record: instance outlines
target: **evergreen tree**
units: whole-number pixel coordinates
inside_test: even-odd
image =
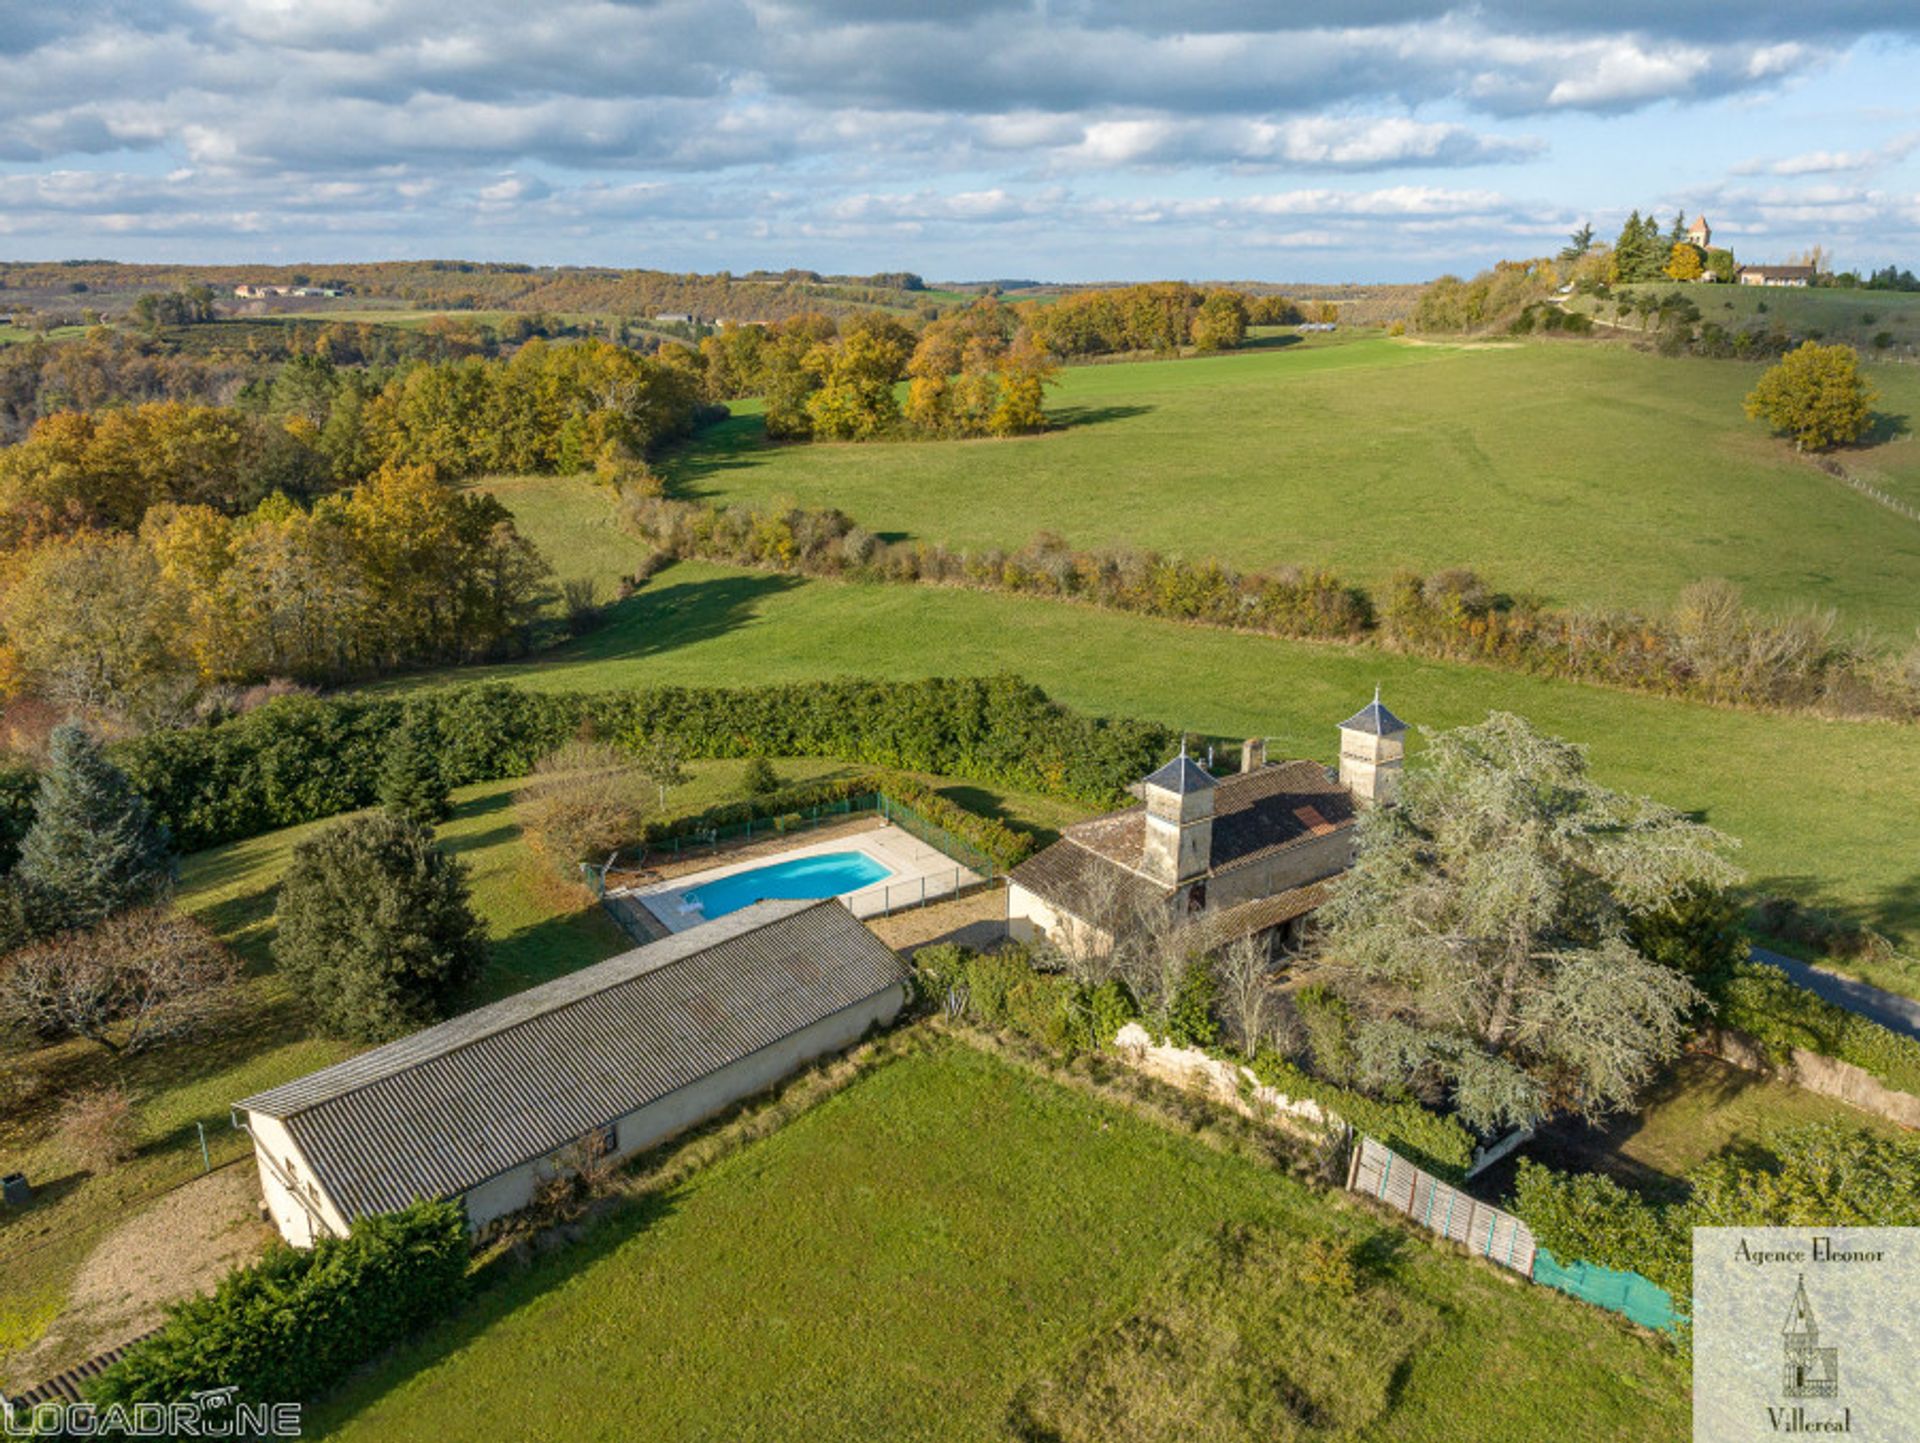
[[[434,847],[429,830],[384,812],[342,820],[296,847],[277,907],[274,955],[280,967],[310,1001],[323,1028],[331,1035],[376,1042],[403,1035],[447,1017],[482,972],[487,954],[483,930],[469,906],[467,869]]]
[[[759,796],[778,791],[782,783],[767,757],[757,755],[749,760],[743,775],[742,786],[748,796]]]
[[[428,827],[446,818],[451,812],[448,786],[442,772],[430,723],[410,706],[392,740],[379,772],[378,784],[381,806],[396,817]]]
[[[134,791],[126,776],[107,759],[100,743],[85,727],[71,722],[56,729],[50,740],[50,759],[35,802],[34,821],[21,844],[16,880],[35,898],[40,925],[57,928],[86,927],[123,910],[159,899],[169,892],[175,871],[167,831],[153,820],[146,802]]]
[[[1646,920],[1738,879],[1719,852],[1729,839],[1652,800],[1608,791],[1590,778],[1583,749],[1540,733],[1519,717],[1495,712],[1484,724],[1431,736],[1420,768],[1405,774],[1400,804],[1362,814],[1355,861],[1322,915],[1324,952],[1361,1019],[1356,1038],[1358,1070],[1365,1085],[1386,1091],[1447,1092],[1462,1119],[1477,1127],[1527,1125],[1562,1112],[1594,1118],[1631,1106],[1660,1065],[1678,1053],[1699,994],[1683,975],[1636,949],[1634,927]]]

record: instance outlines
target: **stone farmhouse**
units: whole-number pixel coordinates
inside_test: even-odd
[[[1217,779],[1184,752],[1138,784],[1140,804],[1068,827],[1059,841],[1017,866],[1009,876],[1009,931],[1016,940],[1046,939],[1073,954],[1110,947],[1119,929],[1162,911],[1201,921],[1217,944],[1251,934],[1282,950],[1298,941],[1306,918],[1330,895],[1330,883],[1351,863],[1357,810],[1394,801],[1403,762],[1406,727],[1376,697],[1339,727],[1340,750],[1337,770],[1307,759],[1267,763],[1262,740],[1246,742],[1239,773]]]
[[[1815,267],[1808,265],[1785,265],[1773,266],[1751,265],[1742,267],[1738,273],[1739,284],[1753,286],[1792,287],[1806,287],[1811,285],[1817,276]]]
[[[523,992],[240,1102],[233,1112],[252,1137],[266,1206],[283,1236],[297,1247],[347,1233],[357,1219],[424,1199],[459,1198],[474,1230],[530,1204],[542,1182],[589,1156],[617,1160],[676,1134],[893,1018],[906,1000],[900,959],[836,900],[766,901]]]

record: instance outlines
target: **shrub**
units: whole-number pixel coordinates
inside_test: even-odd
[[[1433,1112],[1411,1100],[1382,1100],[1313,1077],[1271,1050],[1261,1049],[1247,1065],[1259,1082],[1289,1098],[1311,1100],[1333,1112],[1358,1131],[1370,1135],[1437,1175],[1454,1180],[1462,1179],[1473,1158],[1474,1136],[1456,1119]]]
[[[1166,1029],[1168,1040],[1176,1046],[1206,1048],[1217,1042],[1220,1028],[1213,1011],[1217,989],[1212,968],[1204,958],[1194,958],[1184,968],[1167,1008]]]
[[[76,1094],[63,1103],[56,1120],[63,1148],[74,1165],[98,1174],[129,1160],[137,1150],[139,1130],[131,1102],[124,1090],[111,1084]]]
[[[1295,999],[1295,1005],[1306,1033],[1309,1055],[1318,1074],[1339,1086],[1349,1085],[1354,1076],[1357,1059],[1351,1010],[1345,1000],[1324,986],[1316,984],[1302,989]]]
[[[487,954],[483,929],[469,906],[466,868],[434,847],[427,830],[380,812],[341,821],[295,847],[276,910],[275,960],[313,1007],[322,1027],[333,1036],[377,1042],[403,1035],[447,1017],[483,970]]]
[[[229,1273],[213,1293],[173,1305],[159,1333],[136,1346],[88,1387],[88,1397],[98,1405],[184,1401],[196,1392],[232,1386],[238,1403],[307,1400],[341,1379],[355,1367],[452,1313],[465,1296],[469,1246],[465,1220],[457,1204],[421,1201],[400,1212],[361,1219],[348,1237],[323,1239],[305,1253],[278,1245],[261,1261]]]
[[[1603,1175],[1587,1173],[1565,1175],[1525,1157],[1520,1160],[1511,1209],[1527,1223],[1539,1243],[1564,1264],[1583,1260],[1616,1270],[1637,1272],[1662,1288],[1681,1306],[1691,1294],[1691,1235],[1678,1211],[1655,1205]]]
[[[1302,1251],[1300,1279],[1307,1286],[1342,1297],[1352,1297],[1358,1290],[1360,1280],[1356,1247],[1352,1240],[1335,1235],[1311,1238]]]
[[[742,789],[748,797],[758,797],[781,791],[782,784],[771,763],[766,757],[757,755],[750,759],[742,776]]]
[[[518,823],[533,846],[569,877],[580,862],[599,862],[619,847],[633,843],[642,835],[649,787],[626,753],[608,743],[570,742],[542,759],[535,766],[533,779],[515,794],[514,802]]]
[[[1747,958],[1749,947],[1743,924],[1744,908],[1731,890],[1695,887],[1684,892],[1671,903],[1657,911],[1629,919],[1629,933],[1633,948],[1649,959],[1694,976],[1717,974]]]
[[[164,906],[149,906],[120,913],[90,928],[60,933],[20,948],[0,963],[0,1020],[44,1040],[81,1036],[114,1052],[134,1053],[165,1038],[186,1035],[218,1014],[228,1001],[239,974],[238,963],[202,923]]]
[[[1753,1036],[1776,1062],[1784,1062],[1792,1048],[1800,1048],[1858,1066],[1895,1090],[1920,1094],[1920,1041],[1898,1034],[1856,1013],[1829,1002],[1791,981],[1783,971],[1767,964],[1743,961],[1705,984],[1720,1025]]]

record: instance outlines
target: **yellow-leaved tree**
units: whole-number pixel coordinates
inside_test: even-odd
[[[1665,270],[1666,275],[1673,280],[1687,282],[1699,280],[1703,273],[1703,264],[1700,250],[1689,242],[1678,242],[1673,245]]]
[[[1791,437],[1800,450],[1822,450],[1859,439],[1871,424],[1871,407],[1877,397],[1861,373],[1857,352],[1849,345],[1809,343],[1797,347],[1766,372],[1744,402],[1747,416],[1764,421],[1776,432]]]

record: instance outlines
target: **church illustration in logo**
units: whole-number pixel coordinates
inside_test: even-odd
[[[1783,1393],[1788,1398],[1832,1398],[1838,1394],[1837,1347],[1819,1347],[1819,1328],[1808,1299],[1803,1274],[1798,1281],[1783,1331]]]

